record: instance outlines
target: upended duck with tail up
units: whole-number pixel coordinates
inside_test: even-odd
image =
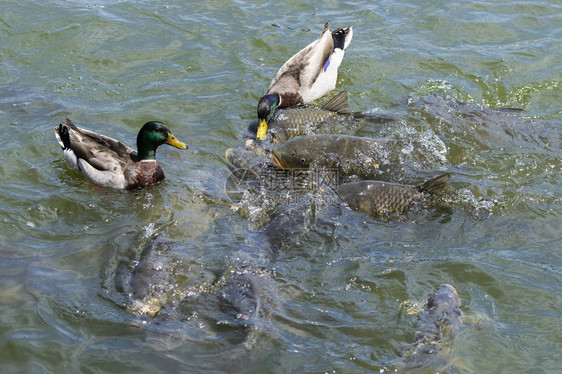
[[[301,104],[310,103],[328,93],[335,88],[338,74],[338,69],[343,59],[347,47],[351,41],[353,35],[352,28],[338,28],[330,33],[330,22],[327,21],[319,38],[311,43],[293,56],[283,64],[272,81],[266,95],[261,98],[258,104],[257,109],[259,123],[256,138],[263,139],[266,134],[268,122],[278,108],[285,108]]]

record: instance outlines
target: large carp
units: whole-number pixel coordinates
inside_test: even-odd
[[[335,96],[323,106],[319,108],[278,109],[268,123],[268,130],[273,140],[279,143],[283,143],[290,139],[301,135],[305,135],[315,128],[320,124],[330,118],[339,115],[350,115],[351,111],[348,104],[348,97],[346,91],[342,91]]]
[[[432,208],[438,204],[439,200],[437,193],[445,186],[450,177],[449,172],[439,176],[425,182],[417,186],[410,185],[406,185],[377,181],[361,181],[341,184],[338,188],[338,193],[343,200],[353,209],[370,215],[376,218],[380,217],[399,216],[404,214],[413,207],[418,207],[424,209]]]
[[[276,166],[283,169],[302,169],[313,167],[337,169],[342,176],[356,175],[367,179],[387,179],[391,174],[400,172],[400,156],[397,151],[400,145],[395,140],[384,138],[378,139],[352,136],[348,135],[311,135],[297,137],[277,146],[272,149],[273,162]]]

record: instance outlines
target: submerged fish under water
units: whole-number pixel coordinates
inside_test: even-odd
[[[234,148],[230,148],[225,151],[225,159],[228,161],[230,170],[237,169],[250,170],[256,173],[260,173],[263,169],[273,168],[273,165],[268,154],[263,153],[261,149],[248,149],[244,147],[238,147]]]
[[[442,334],[445,329],[458,329],[461,324],[461,317],[462,313],[460,309],[461,301],[457,291],[452,285],[446,284],[442,284],[430,293],[426,301],[424,309],[418,316],[415,326],[416,331],[412,342],[401,349],[401,356],[407,358],[407,367],[419,367],[423,365],[424,361],[439,350],[438,342],[442,339]]]

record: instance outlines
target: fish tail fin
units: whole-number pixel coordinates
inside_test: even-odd
[[[425,191],[429,193],[435,193],[442,189],[450,178],[450,173],[446,173],[441,175],[427,181],[423,183],[418,186],[420,192],[424,192]]]
[[[349,106],[348,100],[347,91],[341,91],[320,108],[340,114],[351,114],[351,110]]]

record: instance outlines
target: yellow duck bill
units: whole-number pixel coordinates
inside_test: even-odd
[[[256,134],[256,139],[260,140],[265,138],[267,130],[267,121],[264,119],[260,119],[259,122]]]
[[[169,145],[173,146],[180,149],[186,149],[188,148],[186,144],[182,142],[179,141],[172,133],[168,133],[167,139],[166,139],[165,143]]]

